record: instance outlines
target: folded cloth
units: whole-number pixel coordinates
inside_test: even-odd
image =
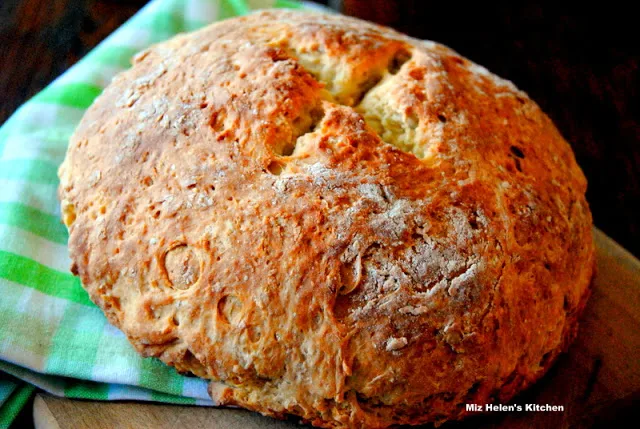
[[[24,105],[0,129],[0,427],[7,427],[36,387],[59,396],[100,400],[131,399],[214,406],[208,395],[205,380],[179,375],[175,370],[152,358],[143,359],[137,354],[121,332],[109,324],[100,310],[89,299],[79,282],[69,271],[70,263],[66,246],[68,234],[60,219],[59,205],[56,196],[58,182],[57,169],[64,157],[68,141],[84,112],[115,74],[128,67],[132,55],[154,43],[167,39],[177,33],[196,29],[214,21],[246,13],[255,8],[272,7],[301,7],[298,3],[288,0],[154,0],[74,66]]]
[[[7,428],[29,399],[35,388],[34,386],[19,380],[13,380],[0,372],[0,428]]]

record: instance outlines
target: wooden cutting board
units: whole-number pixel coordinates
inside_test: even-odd
[[[514,428],[566,428],[627,427],[626,421],[634,421],[640,402],[640,262],[600,231],[595,230],[598,258],[598,270],[592,295],[583,318],[578,337],[570,349],[540,382],[517,398],[512,404],[547,404],[564,406],[564,412],[493,412],[487,415],[475,417],[462,423],[451,423],[441,427],[462,429],[473,428],[493,429]],[[152,428],[156,429],[190,427],[201,429],[245,429],[262,428],[283,429],[302,428],[299,424],[274,420],[243,410],[223,409],[126,402],[98,402],[62,399],[40,393],[36,398],[33,409],[35,426],[40,429],[111,428]]]

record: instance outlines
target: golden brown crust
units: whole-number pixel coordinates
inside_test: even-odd
[[[515,87],[441,45],[412,39],[385,28],[345,17],[270,10],[218,23],[192,34],[177,37],[137,55],[132,69],[118,76],[88,111],[72,140],[60,174],[60,192],[74,268],[91,297],[142,353],[212,380],[213,399],[276,416],[292,414],[323,427],[383,427],[462,418],[465,402],[505,401],[540,377],[574,334],[594,268],[591,217],[585,198],[586,182],[567,143],[537,105]]]

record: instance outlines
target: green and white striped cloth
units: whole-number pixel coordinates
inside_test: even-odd
[[[133,399],[185,404],[213,405],[206,392],[206,382],[197,378],[182,376],[156,359],[142,359],[134,350],[120,331],[110,325],[69,271],[70,263],[66,246],[68,233],[60,220],[59,205],[56,196],[58,182],[57,169],[64,157],[68,140],[85,111],[114,75],[129,66],[132,55],[154,43],[164,40],[180,32],[191,31],[217,20],[246,13],[257,7],[301,7],[297,2],[282,0],[153,0],[131,19],[77,64],[19,109],[0,129],[0,428],[7,427],[36,387],[59,396],[100,400]]]

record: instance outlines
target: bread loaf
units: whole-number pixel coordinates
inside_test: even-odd
[[[265,11],[218,23],[157,45],[135,56],[132,68],[118,76],[88,110],[71,141],[59,175],[63,215],[70,232],[69,247],[75,274],[111,323],[122,330],[142,356],[154,356],[180,370],[211,380],[211,396],[220,404],[236,405],[277,417],[293,415],[322,428],[378,428],[464,418],[466,403],[505,402],[541,377],[574,337],[595,268],[591,215],[585,198],[586,182],[570,148],[541,109],[513,85],[438,43],[413,39],[384,27],[341,16],[285,11]]]

